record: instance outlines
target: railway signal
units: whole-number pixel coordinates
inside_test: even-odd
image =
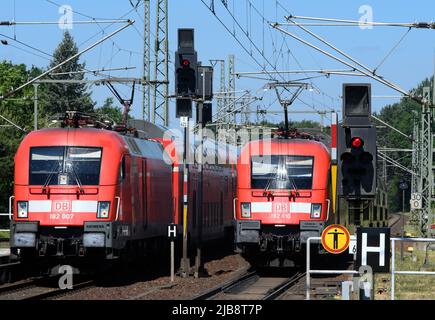
[[[203,103],[202,111],[202,115],[200,115],[200,108],[201,107],[197,106],[196,111],[196,115],[197,123],[201,123],[204,127],[207,123],[211,123],[212,121],[212,103]]]
[[[340,196],[350,199],[355,199],[374,198],[376,191],[376,127],[371,121],[371,89],[370,84],[343,84],[343,121],[337,132],[339,161],[338,180],[338,192]]]
[[[202,99],[204,101],[208,101],[212,100],[213,96],[213,67],[209,66],[203,66],[199,63],[198,62],[198,66],[197,91],[197,97],[198,99]]]
[[[175,54],[175,91],[177,98],[176,106],[177,106],[176,117],[187,116],[191,117],[191,111],[192,107],[190,99],[197,95],[197,79],[198,67],[197,54],[194,48],[194,29],[178,29],[178,49]]]

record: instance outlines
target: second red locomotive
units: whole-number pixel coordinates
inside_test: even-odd
[[[320,235],[329,217],[330,204],[329,195],[329,181],[330,159],[329,149],[322,143],[302,136],[288,139],[282,137],[250,142],[242,150],[237,163],[238,179],[237,198],[235,204],[235,238],[237,250],[255,257],[257,264],[261,259],[262,252],[264,259],[274,261],[277,256],[281,264],[283,258],[301,250],[301,246],[305,243],[308,237]]]

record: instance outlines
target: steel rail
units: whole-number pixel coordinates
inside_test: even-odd
[[[306,276],[306,272],[300,272],[295,275],[289,278],[288,280],[269,291],[267,295],[262,298],[262,300],[274,300],[278,298],[278,297],[282,295],[302,279]]]
[[[233,279],[223,284],[211,289],[204,292],[192,298],[192,300],[206,300],[211,298],[217,295],[240,285],[257,276],[258,276],[257,272],[255,271],[251,271],[253,272],[248,272],[235,279]]]
[[[94,280],[87,280],[74,285],[72,289],[60,289],[60,288],[48,291],[42,293],[29,296],[22,299],[23,300],[27,301],[42,300],[59,296],[72,294],[78,292],[76,291],[92,287],[96,284]]]

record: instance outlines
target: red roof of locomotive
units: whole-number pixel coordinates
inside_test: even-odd
[[[255,140],[248,143],[242,148],[241,154],[263,155],[284,154],[292,153],[305,154],[315,154],[320,153],[329,154],[329,149],[322,143],[314,140],[304,139],[291,139],[273,138],[271,139]]]

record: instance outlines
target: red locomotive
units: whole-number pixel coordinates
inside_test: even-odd
[[[329,176],[331,159],[328,149],[323,143],[310,139],[308,135],[296,134],[292,137],[276,137],[268,140],[252,141],[243,147],[237,163],[238,185],[235,209],[236,220],[235,235],[236,249],[240,252],[244,252],[258,264],[263,263],[285,265],[287,257],[301,250],[301,245],[305,243],[308,237],[320,235],[329,217],[330,204],[329,197]]]
[[[16,256],[41,260],[56,257],[95,257],[114,259],[126,252],[144,253],[148,250],[162,247],[167,236],[167,224],[174,223],[179,225],[178,231],[182,232],[182,218],[180,214],[183,198],[183,173],[179,161],[182,150],[170,139],[164,138],[164,128],[143,122],[140,130],[107,130],[95,128],[73,127],[47,129],[31,132],[21,143],[15,156],[15,175],[13,220],[11,224],[11,250]],[[221,239],[232,225],[232,212],[235,173],[229,165],[211,165],[205,167],[202,179],[208,194],[203,198],[203,213],[199,213],[196,195],[198,191],[198,174],[193,165],[188,181],[189,191],[189,229],[193,234],[201,222],[203,240]],[[138,131],[147,133],[146,137],[138,138]]]

